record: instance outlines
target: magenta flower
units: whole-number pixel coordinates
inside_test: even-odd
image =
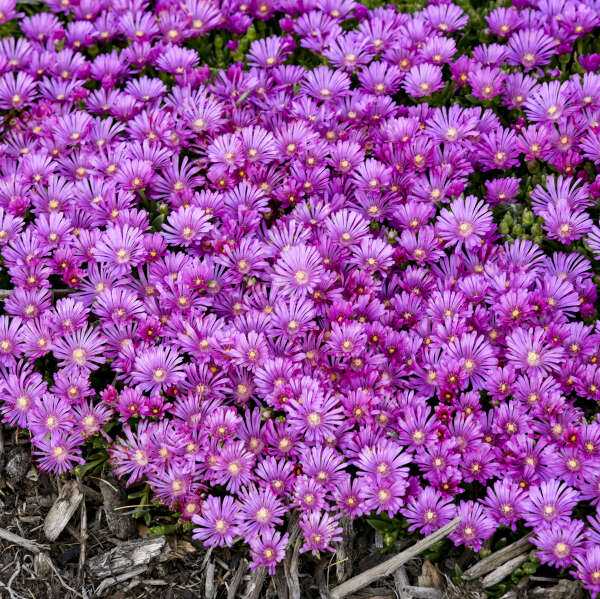
[[[231,546],[234,538],[238,533],[239,513],[239,504],[229,495],[221,499],[211,496],[206,499],[202,506],[200,514],[192,516],[192,521],[198,526],[194,529],[193,538],[203,541],[207,545],[211,547],[224,546]]]

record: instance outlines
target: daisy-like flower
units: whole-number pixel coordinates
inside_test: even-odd
[[[328,339],[327,345],[334,355],[342,357],[360,355],[365,347],[367,338],[364,330],[364,326],[356,322],[340,325],[335,321],[332,326],[331,334]]]
[[[301,401],[293,399],[284,406],[288,414],[287,418],[291,429],[304,435],[307,443],[322,442],[335,436],[336,431],[342,423],[343,415],[343,409],[336,398],[332,396],[326,396],[310,387],[301,392]]]
[[[36,439],[43,438],[59,433],[69,433],[73,426],[73,421],[70,404],[65,400],[51,395],[45,395],[33,408],[28,418],[28,426]]]
[[[498,523],[506,526],[510,526],[512,530],[516,530],[516,522],[521,519],[527,506],[526,496],[522,489],[515,483],[509,480],[499,480],[495,482],[493,489],[489,489],[484,503],[487,515]]]
[[[574,560],[581,558],[585,553],[584,547],[583,526],[583,522],[576,520],[569,520],[559,523],[555,523],[550,526],[541,528],[537,530],[535,535],[529,539],[540,549],[536,553],[542,563],[551,565],[557,567],[566,567],[572,564]]]
[[[39,468],[44,471],[48,471],[57,475],[61,475],[69,471],[77,464],[85,464],[85,460],[81,456],[81,450],[82,438],[78,436],[62,432],[58,432],[48,437],[37,439],[34,446],[33,455],[37,456],[39,461]]]
[[[418,98],[428,96],[437,91],[441,90],[444,86],[442,78],[442,71],[441,66],[424,63],[412,67],[406,75],[402,84],[403,88],[408,95]]]
[[[333,240],[343,246],[349,246],[357,244],[367,235],[369,224],[358,212],[343,209],[337,212],[329,217],[325,224],[329,234]]]
[[[228,491],[235,493],[239,491],[242,486],[247,484],[253,477],[253,469],[255,462],[255,455],[246,449],[243,442],[228,441],[220,450],[218,461],[216,467],[219,482],[225,485]]]
[[[194,515],[191,520],[197,525],[193,532],[193,538],[202,541],[204,545],[210,547],[231,546],[235,537],[239,534],[239,525],[240,519],[239,504],[231,495],[227,495],[221,498],[210,496],[203,502],[200,514]]]
[[[299,295],[311,294],[321,282],[324,276],[323,261],[317,249],[313,246],[302,245],[294,246],[282,253],[274,268],[272,279],[274,285],[281,288],[284,292]]]
[[[494,522],[485,513],[481,504],[470,501],[461,501],[457,511],[456,515],[462,518],[454,532],[449,537],[458,546],[462,544],[473,548],[474,552],[480,550],[484,541],[492,535],[495,529]]]
[[[457,198],[451,205],[449,210],[445,208],[440,212],[436,226],[439,235],[451,246],[456,245],[460,248],[464,245],[467,250],[480,246],[487,236],[493,232],[494,228],[491,211],[485,206],[484,202],[478,200],[472,196]]]
[[[579,500],[579,494],[576,490],[569,487],[560,481],[554,480],[550,480],[530,489],[528,500],[525,505],[524,519],[528,526],[533,528],[537,528],[552,524],[568,523],[573,509]]]
[[[302,89],[314,99],[328,102],[334,100],[338,100],[348,94],[350,89],[350,77],[345,73],[338,70],[334,71],[325,66],[321,66],[307,73],[302,84]]]
[[[14,365],[21,354],[23,350],[24,332],[21,319],[17,317],[13,318],[6,316],[0,316],[0,365],[9,366]]]
[[[251,538],[259,534],[264,536],[274,532],[275,527],[283,523],[282,517],[285,513],[286,509],[275,495],[269,488],[257,489],[251,487],[249,490],[241,492],[239,496],[240,502],[240,526],[241,532]]]
[[[123,275],[129,272],[134,267],[142,263],[146,253],[143,246],[142,240],[143,234],[139,229],[128,225],[110,227],[102,236],[94,251],[94,256],[97,261],[101,263],[107,264],[115,275]]]
[[[566,245],[568,245],[573,241],[583,237],[592,230],[593,222],[586,212],[572,209],[566,202],[551,203],[544,209],[539,211],[538,215],[544,219],[543,229],[548,232],[548,237],[557,240]]]
[[[211,229],[210,218],[203,209],[191,206],[181,207],[175,212],[171,214],[167,220],[167,224],[163,226],[163,234],[169,245],[181,246],[186,247],[200,242],[203,236],[207,234]]]
[[[552,81],[540,84],[526,101],[524,105],[525,112],[529,121],[537,123],[553,123],[567,116],[576,109],[568,104],[569,93],[567,87],[559,81]]]
[[[154,393],[175,385],[183,378],[182,358],[172,348],[164,347],[156,347],[144,351],[136,357],[132,377],[133,381],[138,385],[140,389]]]
[[[534,329],[525,330],[520,328],[515,329],[507,338],[506,342],[507,348],[506,358],[515,368],[528,373],[535,373],[539,372],[545,374],[558,369],[564,359],[564,350],[559,347],[553,347],[546,341],[544,329],[538,327]]]
[[[600,546],[594,545],[586,549],[585,553],[577,557],[575,562],[577,570],[577,576],[583,583],[588,590],[593,594],[600,593]]]
[[[444,498],[438,490],[431,487],[427,487],[415,496],[411,497],[406,507],[402,510],[402,514],[406,517],[409,524],[409,530],[419,530],[421,534],[428,535],[449,522],[454,516],[456,509],[449,499]]]
[[[7,110],[21,110],[30,104],[35,97],[36,93],[36,82],[27,72],[21,71],[15,74],[11,72],[4,73],[0,80],[0,108]]]
[[[316,556],[325,551],[332,551],[332,543],[341,540],[342,529],[337,519],[326,512],[310,512],[302,514],[300,521],[300,526],[305,542],[300,550],[301,552],[310,551]]]
[[[554,39],[539,29],[525,29],[513,33],[509,39],[508,44],[508,55],[507,59],[509,64],[523,66],[526,71],[530,71],[536,67],[550,63],[551,58],[556,52],[556,45]]]
[[[0,410],[3,415],[3,421],[12,426],[26,427],[29,416],[34,407],[37,406],[46,391],[47,387],[40,374],[34,371],[28,366],[21,362],[12,370],[0,370],[0,396],[2,403]]]
[[[95,369],[106,361],[104,356],[105,338],[96,328],[85,328],[76,331],[63,337],[55,337],[51,344],[51,348],[55,356],[59,361],[59,365],[69,370],[85,373]]]
[[[276,531],[270,531],[253,537],[249,541],[252,560],[249,568],[254,569],[259,567],[266,568],[270,575],[274,575],[276,571],[276,565],[284,559],[286,549],[289,539],[289,533],[282,534]]]

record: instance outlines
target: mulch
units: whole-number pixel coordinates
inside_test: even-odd
[[[287,559],[274,576],[248,568],[247,549],[241,541],[232,548],[206,549],[181,528],[171,531],[175,521],[166,510],[152,508],[150,528],[142,520],[132,518],[133,508],[121,483],[109,474],[79,479],[72,477],[55,478],[40,472],[31,461],[29,442],[22,432],[5,429],[0,424],[0,599],[90,599],[97,597],[114,599],[328,599],[331,589],[343,581],[375,566],[413,542],[399,539],[389,553],[382,553],[382,537],[363,520],[345,524],[345,541],[337,552],[317,558],[302,553],[293,564]],[[457,580],[455,574],[476,563],[471,550],[450,548],[434,565],[422,556],[412,559],[401,571],[351,595],[347,599],[418,599],[419,595],[436,599],[483,599],[487,597],[478,580],[467,583]],[[502,595],[502,599],[584,599],[588,596],[575,581],[541,576],[526,576]],[[168,534],[152,534],[158,526],[170,526]],[[48,532],[59,530],[54,541],[48,541]],[[401,584],[408,584],[413,591],[409,594]]]

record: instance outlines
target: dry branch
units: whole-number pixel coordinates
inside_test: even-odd
[[[462,576],[463,579],[469,581],[482,576],[498,568],[508,561],[528,551],[532,546],[526,536],[500,550],[493,553],[482,560],[464,572]]]
[[[242,579],[248,568],[248,563],[246,559],[242,558],[236,569],[231,582],[227,591],[227,599],[234,599],[238,596],[237,591]]]
[[[330,599],[341,599],[365,587],[376,580],[391,574],[401,566],[433,545],[453,532],[462,518],[458,517],[435,532],[414,544],[414,545],[380,564],[350,579],[332,590],[330,594]]]
[[[6,529],[0,528],[0,539],[8,542],[9,543],[18,545],[31,552],[35,554],[38,554],[46,549],[45,547],[34,541],[29,540],[23,537],[10,532]]]
[[[523,554],[517,556],[506,562],[486,576],[482,581],[482,585],[485,589],[498,583],[511,574],[522,564],[528,559],[528,554]]]
[[[147,567],[143,566],[116,576],[105,578],[101,583],[94,593],[94,596],[102,596],[110,586],[120,583],[135,577],[145,572],[146,568]]]
[[[406,570],[404,566],[400,566],[393,574],[396,590],[400,599],[411,599],[411,597],[408,593],[406,589],[410,586],[410,584]]]
[[[441,590],[429,587],[424,587],[408,586],[403,588],[410,599],[441,599],[443,595]]]
[[[245,591],[244,599],[259,599],[264,582],[266,578],[266,568],[258,568],[253,571],[251,575]]]

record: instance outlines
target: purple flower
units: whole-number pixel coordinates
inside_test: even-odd
[[[276,565],[284,559],[289,537],[288,533],[282,534],[276,531],[274,531],[252,537],[249,543],[251,555],[253,559],[250,566],[252,570],[258,567],[263,567],[268,569],[269,574],[274,575],[276,570]]]
[[[202,541],[205,545],[210,547],[225,546],[231,546],[234,538],[239,532],[239,505],[232,496],[228,495],[221,499],[210,495],[205,501],[202,506],[200,514],[192,516],[192,521],[198,526],[194,529],[193,538]]]
[[[311,551],[315,556],[324,551],[332,551],[332,543],[341,540],[342,529],[339,525],[338,520],[325,512],[312,512],[303,514],[300,519],[300,528],[304,537],[305,541],[304,545],[300,548],[300,552]]]
[[[457,546],[461,544],[472,547],[475,552],[481,549],[483,542],[493,534],[495,528],[493,522],[485,513],[481,505],[470,501],[461,501],[456,514],[461,520],[456,529],[450,536]]]
[[[571,564],[576,559],[581,558],[584,554],[582,530],[583,532],[583,522],[576,520],[568,520],[559,524],[556,523],[538,530],[536,535],[530,539],[540,550],[535,553],[540,559],[542,563],[552,565],[558,567],[566,567]]]

